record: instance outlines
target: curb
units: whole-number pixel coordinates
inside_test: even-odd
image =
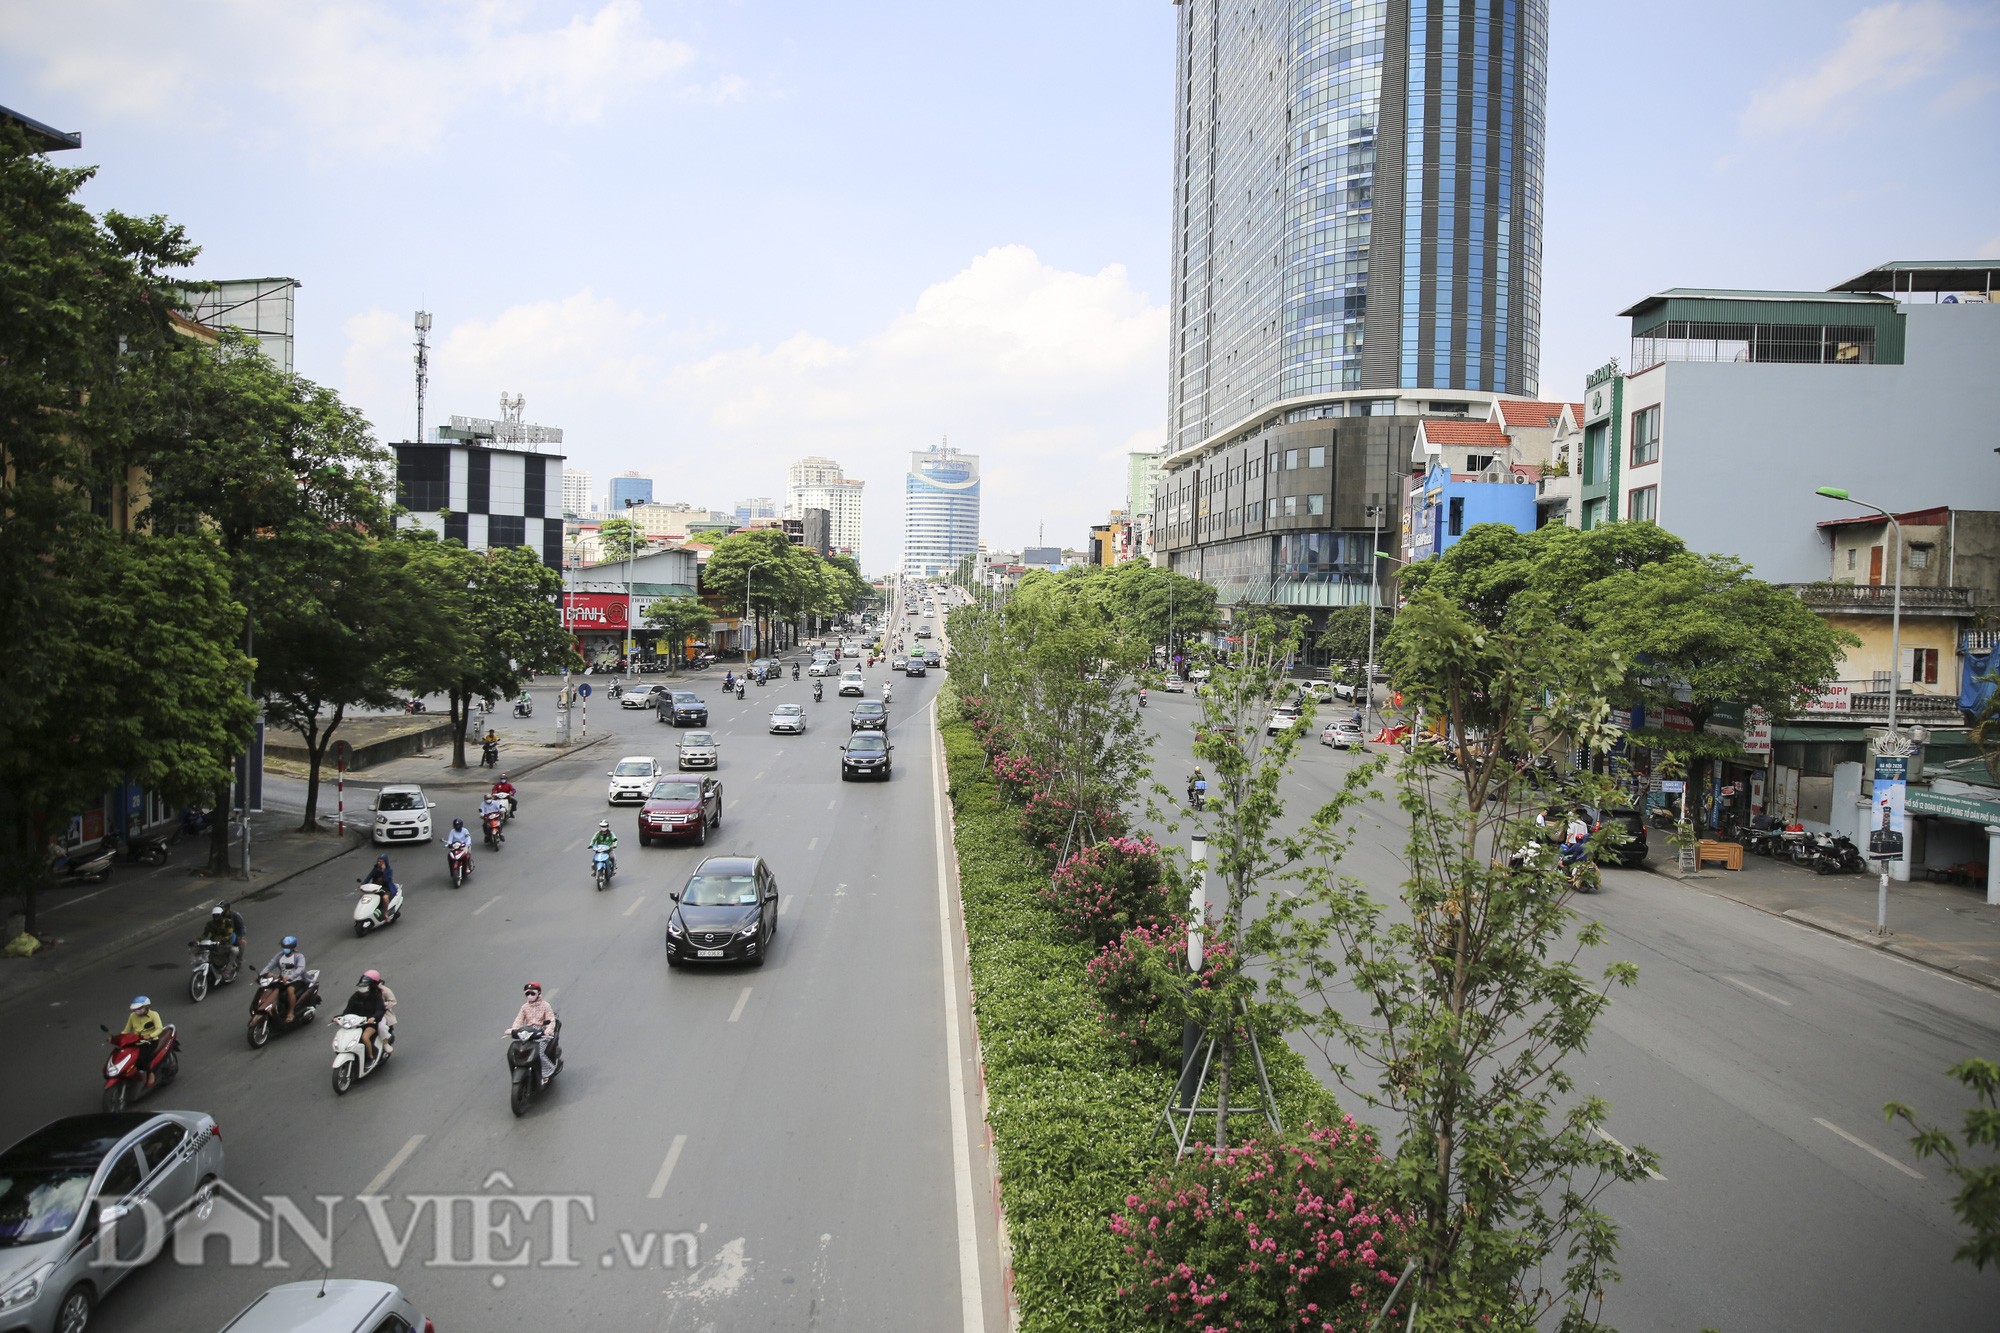
[[[1785,921],[1806,927],[1852,944],[1893,955],[1899,959],[1962,982],[2000,993],[2000,983],[1989,976],[1942,964],[1901,948],[1891,940],[1885,940],[1864,932],[1850,930],[1803,914],[1797,909],[1776,910],[1730,894],[1717,892],[1713,895]],[[1671,869],[1648,862],[1643,868],[1649,873],[1678,884],[1691,882],[1678,873],[1677,867]]]
[[[546,747],[550,752],[515,765],[510,764],[505,770],[512,777],[528,774],[548,764],[563,758],[576,755],[618,738],[618,734],[606,732],[594,740],[586,740],[564,747]],[[428,787],[451,788],[484,787],[490,785],[485,779],[467,776],[424,780],[421,785]],[[475,769],[469,768],[465,772],[470,775]],[[350,778],[362,782],[362,778]]]
[[[160,936],[172,933],[207,915],[226,895],[219,893],[214,897],[126,933],[116,938],[59,961],[55,969],[11,990],[0,985],[0,1006],[31,997],[57,983],[70,980],[76,973],[99,964],[126,950],[143,945]],[[265,883],[228,895],[238,900],[255,901],[255,897],[367,845],[361,835],[350,834],[343,840],[346,845]]]

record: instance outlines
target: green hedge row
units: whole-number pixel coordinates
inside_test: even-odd
[[[1072,937],[1039,895],[1046,882],[1017,827],[1016,810],[999,802],[984,753],[953,702],[941,710],[976,1014],[1014,1268],[1014,1289],[1023,1330],[1076,1333],[1143,1327],[1115,1290],[1133,1274],[1108,1223],[1130,1192],[1171,1162],[1171,1139],[1154,1131],[1174,1081],[1167,1072],[1124,1065],[1101,1031],[1084,971],[1093,949]],[[1294,1052],[1282,1046],[1265,1054],[1287,1130],[1295,1132],[1306,1119],[1333,1124],[1339,1108]]]

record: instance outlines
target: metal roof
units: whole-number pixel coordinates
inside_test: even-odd
[[[1894,261],[1877,266],[1829,289],[1835,293],[1882,293],[1992,291],[2000,274],[2000,260],[1974,260]]]
[[[1617,313],[1627,318],[1636,315],[1656,302],[1678,299],[1705,299],[1794,303],[1856,302],[1874,304],[1894,304],[1894,298],[1877,294],[1871,289],[1856,291],[1795,291],[1674,288],[1651,294]]]
[[[0,107],[0,118],[14,122],[25,131],[33,148],[41,152],[80,149],[82,141],[81,132],[63,132],[7,107]]]

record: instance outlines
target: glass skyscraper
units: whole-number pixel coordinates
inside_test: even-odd
[[[1547,0],[1275,0],[1253,8],[1230,0],[1179,0],[1168,453],[1191,448],[1288,403],[1314,415],[1368,415],[1402,389],[1533,395],[1537,390]],[[1364,395],[1371,390],[1387,396],[1377,408]]]
[[[929,450],[913,452],[906,480],[905,529],[903,572],[906,577],[933,578],[950,575],[964,556],[977,550],[980,515],[978,456],[959,452],[943,442]]]

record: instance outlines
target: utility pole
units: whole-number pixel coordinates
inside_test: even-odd
[[[1372,494],[1368,512],[1372,526],[1371,559],[1371,592],[1367,659],[1362,667],[1363,683],[1367,700],[1364,715],[1364,727],[1368,716],[1373,712],[1373,668],[1375,652],[1377,607],[1379,603],[1379,562],[1372,557],[1379,552],[1380,525],[1383,512],[1380,493]]]
[[[632,577],[632,562],[636,544],[630,525],[629,513],[632,507],[643,502],[637,498],[627,497],[624,501],[628,526],[625,536],[625,544],[627,549],[625,589],[627,596],[625,646],[626,673],[628,678],[636,674],[633,656],[632,624],[633,618]]]
[[[432,326],[432,315],[426,311],[416,311],[414,317],[416,353],[414,357],[416,386],[417,424],[416,443],[424,442],[425,404],[428,380],[428,355],[427,338]]]

